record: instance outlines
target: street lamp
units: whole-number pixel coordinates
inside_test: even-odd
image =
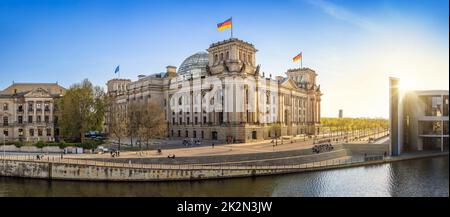
[[[3,132],[3,155],[5,158],[5,138],[6,136]]]

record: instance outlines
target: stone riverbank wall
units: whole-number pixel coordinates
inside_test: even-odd
[[[319,162],[318,164],[305,164],[267,167],[249,167],[245,166],[227,167],[201,167],[193,168],[171,165],[160,165],[160,168],[137,168],[136,165],[93,165],[50,162],[39,162],[31,160],[5,159],[0,159],[0,176],[35,178],[54,180],[75,180],[98,181],[165,181],[188,180],[216,179],[221,178],[243,177],[280,174],[322,170],[360,166],[378,164],[396,161],[428,157],[443,156],[448,155],[448,152],[440,152],[438,153],[420,153],[412,155],[389,158],[380,158],[368,161],[366,160],[336,161]]]
[[[15,160],[0,160],[0,176],[19,177],[36,178],[54,180],[75,180],[98,181],[157,181],[180,180],[193,180],[221,178],[242,177],[274,174],[287,172],[293,168],[279,168],[255,169],[250,167],[244,168],[200,168],[196,169],[182,168],[136,168],[124,166],[120,167],[110,166],[103,166],[46,162],[42,162]]]
[[[341,161],[331,160],[319,154],[313,156],[308,151],[304,157],[311,158],[315,158],[316,163],[308,163],[290,164],[292,159],[288,158],[285,165],[262,166],[258,165],[225,165],[207,166],[197,165],[131,164],[112,162],[105,162],[78,160],[68,160],[50,159],[38,161],[32,158],[28,158],[13,157],[0,160],[0,176],[22,177],[46,179],[104,181],[156,181],[179,180],[192,180],[222,178],[243,177],[287,173],[336,168],[365,163],[364,159],[354,159]],[[368,145],[354,144],[347,144],[339,148],[339,152],[360,154],[366,150],[366,154],[370,150],[369,154],[380,154],[384,152],[385,146],[372,144]]]

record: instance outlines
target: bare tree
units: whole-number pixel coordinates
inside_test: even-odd
[[[127,136],[129,127],[128,128],[129,122],[125,112],[121,110],[119,106],[114,104],[110,104],[108,115],[108,127],[110,136],[118,140],[118,147],[119,151],[121,148],[121,139]]]
[[[164,111],[162,106],[156,102],[149,102],[141,105],[139,111],[140,116],[139,121],[139,125],[138,130],[139,138],[146,142],[147,149],[149,146],[149,142],[154,139],[159,138],[164,136],[166,132],[166,124],[164,115]]]
[[[141,104],[134,102],[132,102],[128,104],[126,113],[128,124],[128,136],[130,137],[131,145],[132,147],[133,145],[133,137],[137,135],[139,129],[140,121],[141,123],[140,116]]]

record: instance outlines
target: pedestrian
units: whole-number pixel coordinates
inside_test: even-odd
[[[215,144],[213,143],[212,143],[212,147],[213,149]]]
[[[61,154],[61,159],[63,159],[63,154]]]

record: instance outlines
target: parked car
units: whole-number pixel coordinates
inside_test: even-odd
[[[87,132],[86,132],[84,136],[87,138],[96,139],[103,139],[101,140],[105,139],[105,135],[104,134],[97,131],[89,131]]]
[[[106,138],[105,137],[101,135],[98,135],[94,137],[90,137],[95,140],[100,141],[106,140]]]
[[[95,148],[95,153],[104,153],[110,151],[109,149],[103,146],[98,146],[96,150]]]

